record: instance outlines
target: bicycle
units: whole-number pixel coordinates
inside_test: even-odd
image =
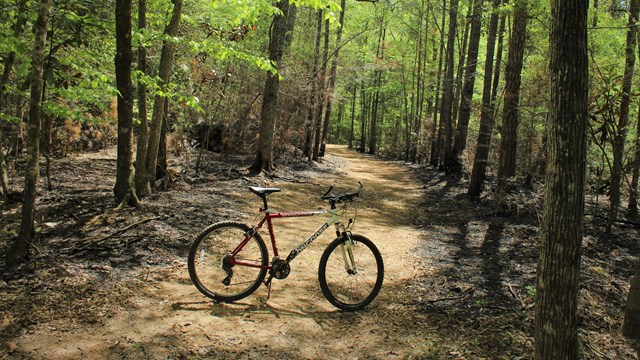
[[[251,227],[241,222],[227,221],[216,223],[203,230],[190,247],[188,258],[188,268],[191,281],[202,294],[216,301],[223,302],[233,302],[249,296],[263,284],[268,288],[267,300],[271,293],[271,283],[273,279],[285,279],[291,272],[290,263],[328,228],[334,224],[337,237],[327,247],[321,256],[318,271],[319,284],[323,294],[331,304],[342,310],[353,311],[362,309],[373,301],[380,291],[384,275],[383,261],[380,252],[372,241],[361,235],[352,234],[350,230],[355,220],[350,218],[346,225],[339,220],[346,213],[348,205],[360,196],[364,184],[359,181],[359,188],[355,192],[338,195],[332,194],[333,185],[320,198],[329,202],[330,210],[324,210],[293,212],[272,212],[268,205],[267,196],[273,193],[280,192],[280,188],[249,187],[249,190],[263,200],[263,207],[258,210],[263,214],[258,224]],[[313,216],[324,214],[330,216],[321,227],[291,251],[286,258],[280,258],[272,220],[279,218],[291,218]],[[270,263],[267,247],[259,232],[266,223],[270,239],[273,257]],[[338,209],[337,204],[343,205]]]

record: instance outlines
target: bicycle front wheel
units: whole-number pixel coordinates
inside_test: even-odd
[[[384,268],[381,254],[373,242],[361,235],[351,235],[351,241],[345,236],[335,239],[327,248],[322,255],[319,266],[319,281],[321,289],[327,300],[340,309],[350,311],[360,310],[373,301],[380,291],[384,275]]]
[[[254,292],[261,284],[265,276],[268,263],[268,254],[265,244],[258,233],[253,235],[233,258],[232,252],[244,241],[250,229],[247,225],[236,222],[222,222],[211,225],[198,236],[189,251],[188,262],[189,275],[193,283],[200,292],[216,301],[231,302],[244,298]]]

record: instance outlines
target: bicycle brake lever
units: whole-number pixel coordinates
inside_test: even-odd
[[[333,189],[333,184],[322,196],[323,198],[327,196]]]

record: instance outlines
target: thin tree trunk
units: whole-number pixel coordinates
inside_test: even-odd
[[[136,195],[141,196],[150,193],[151,189],[150,185],[146,180],[145,171],[147,150],[148,138],[147,99],[147,89],[144,81],[138,81],[138,120],[139,120],[137,141],[135,181]],[[147,28],[146,14],[147,8],[147,0],[138,0],[138,30],[143,30]],[[146,47],[143,45],[138,48],[138,71],[143,74],[147,73]]]
[[[160,140],[165,107],[166,97],[159,95],[155,95],[151,123],[149,129],[149,138],[146,158],[145,175],[147,186],[153,191],[154,187]],[[163,44],[160,60],[158,75],[161,81],[160,86],[163,87],[169,84],[171,75],[176,45],[166,40]],[[175,37],[178,31],[183,7],[183,0],[172,0],[173,6],[173,12],[169,23],[166,27],[164,33],[170,38]]]
[[[323,36],[324,38],[322,60],[319,75],[317,79],[318,83],[318,101],[316,105],[315,120],[315,138],[313,152],[313,161],[319,161],[320,147],[322,141],[323,119],[323,111],[327,95],[326,88],[326,80],[328,57],[328,53],[330,29],[330,23],[328,19],[324,21],[325,25],[324,28],[325,28]]]
[[[443,12],[442,13],[442,25],[440,28],[440,45],[438,54],[438,71],[436,85],[433,119],[431,140],[430,159],[430,164],[434,167],[438,167],[441,160],[440,152],[441,144],[441,137],[442,119],[440,119],[440,123],[438,123],[438,115],[441,108],[440,105],[441,101],[440,96],[442,81],[442,75],[444,52],[444,30],[446,19],[446,0],[443,0],[442,5]],[[415,163],[415,158],[412,156],[412,162]]]
[[[131,0],[116,0],[116,54],[115,58],[116,76],[116,81],[119,94],[117,103],[118,117],[118,135],[116,181],[114,188],[115,202],[119,206],[122,202],[127,201],[132,204],[137,204],[133,181],[132,147],[133,131],[133,90],[131,80],[131,67],[133,56],[132,52],[131,23]]]
[[[639,110],[638,115],[636,131],[635,152],[635,156],[633,164],[632,177],[630,187],[630,191],[628,207],[629,215],[634,218],[638,216],[638,186],[640,175],[640,112]]]
[[[459,173],[462,169],[462,165],[459,157],[461,156],[466,147],[468,128],[471,112],[471,105],[474,89],[476,75],[476,70],[478,59],[478,53],[481,31],[483,0],[475,0],[473,14],[465,74],[465,79],[461,102],[456,134],[449,171]]]
[[[3,63],[3,72],[0,78],[0,113],[4,112],[5,96],[5,90],[15,63],[15,51],[12,51],[5,56]],[[26,11],[26,0],[17,0],[17,17],[16,22],[13,27],[13,35],[17,38],[22,34],[27,20]],[[0,146],[0,189],[4,195],[9,191],[9,181],[5,155],[2,146]],[[0,144],[4,144],[4,135],[0,126]]]
[[[309,162],[313,160],[313,150],[315,142],[315,125],[316,123],[315,114],[317,103],[321,101],[320,98],[318,88],[319,86],[318,75],[320,64],[320,51],[322,36],[322,27],[323,21],[322,14],[322,10],[318,10],[316,18],[316,29],[315,46],[313,67],[310,80],[311,84],[310,102],[308,110],[307,140],[305,146],[305,154],[308,158]]]
[[[364,79],[361,82],[361,135],[360,146],[361,144],[360,152],[364,153],[366,150],[366,137],[367,111],[367,98],[365,90]]]
[[[587,1],[551,0],[550,61],[551,88],[550,119],[548,126],[547,169],[545,177],[544,208],[541,229],[542,234],[541,249],[537,273],[535,339],[534,343],[535,359],[551,359],[558,360],[579,359],[578,316],[578,296],[581,250],[583,231],[584,194],[587,153],[588,99]]]
[[[516,0],[514,11],[514,16],[512,32],[509,41],[508,59],[505,74],[505,90],[503,111],[502,134],[499,156],[497,190],[495,199],[497,208],[502,211],[505,207],[507,188],[507,178],[515,177],[516,171],[517,147],[517,138],[518,134],[521,76],[523,65],[527,20],[527,0]]]
[[[278,106],[279,74],[275,74],[268,72],[263,93],[263,100],[261,114],[260,137],[258,142],[256,158],[251,168],[252,172],[257,173],[263,170],[269,171],[273,169],[273,160],[272,156],[277,112]],[[297,7],[287,1],[281,1],[276,6],[283,14],[274,16],[271,31],[269,45],[269,58],[275,65],[278,70],[282,69],[282,59],[287,48],[290,42],[290,37],[294,27],[297,11]]]
[[[498,23],[498,15],[497,11],[501,0],[493,0],[493,11],[490,19],[489,30],[487,37],[487,50],[485,59],[482,104],[480,126],[469,187],[468,191],[468,195],[473,198],[477,198],[480,196],[485,176],[491,138],[494,125],[494,99],[492,95],[492,81],[493,63],[496,39],[496,34]],[[497,65],[495,70],[499,72]]]
[[[23,205],[21,215],[21,222],[18,235],[7,251],[5,264],[7,268],[13,268],[28,256],[29,243],[33,237],[34,229],[34,217],[39,167],[42,96],[43,80],[44,52],[47,35],[50,6],[49,0],[41,0],[39,4],[38,15],[35,25],[35,41],[32,60],[32,69],[30,98],[27,161],[23,194]]]
[[[610,233],[618,213],[618,208],[620,204],[621,187],[623,178],[624,152],[629,118],[630,96],[632,88],[633,75],[635,63],[636,51],[638,14],[640,6],[637,0],[631,0],[625,51],[625,68],[622,83],[622,92],[621,97],[618,123],[614,134],[612,147],[613,153],[613,165],[611,170],[610,195],[610,205],[609,216],[606,231]]]
[[[351,122],[349,139],[348,146],[351,150],[353,147],[354,134],[355,116],[356,99],[357,95],[357,82],[354,82],[353,87],[353,92],[352,96],[353,96],[351,112]]]
[[[444,147],[443,151],[445,166],[447,168],[447,163],[451,158],[453,148],[453,119],[452,115],[454,96],[454,90],[453,86],[454,78],[454,55],[455,39],[457,27],[458,0],[451,0],[449,7],[449,25],[447,46],[446,55],[446,67],[444,82],[444,90],[442,102],[441,121],[444,126]]]
[[[339,17],[339,25],[336,31],[336,41],[335,45],[336,49],[334,53],[329,77],[329,84],[327,90],[327,105],[326,105],[323,135],[321,143],[320,156],[324,156],[328,139],[328,133],[332,109],[333,95],[335,88],[339,55],[339,51],[341,44],[342,31],[344,23],[344,17],[346,4],[346,0],[341,0],[341,11]]]
[[[503,115],[502,140],[500,148],[499,165],[498,171],[499,191],[504,189],[504,185],[501,187],[501,180],[515,176],[516,170],[517,138],[518,131],[521,76],[523,64],[527,21],[527,0],[517,0],[515,5],[514,14],[513,27],[509,43],[508,59],[505,78],[506,82],[505,89]]]

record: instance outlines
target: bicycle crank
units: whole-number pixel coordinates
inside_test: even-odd
[[[273,259],[272,266],[269,274],[279,280],[284,279],[290,274],[290,267],[289,263],[285,260],[276,257]]]

